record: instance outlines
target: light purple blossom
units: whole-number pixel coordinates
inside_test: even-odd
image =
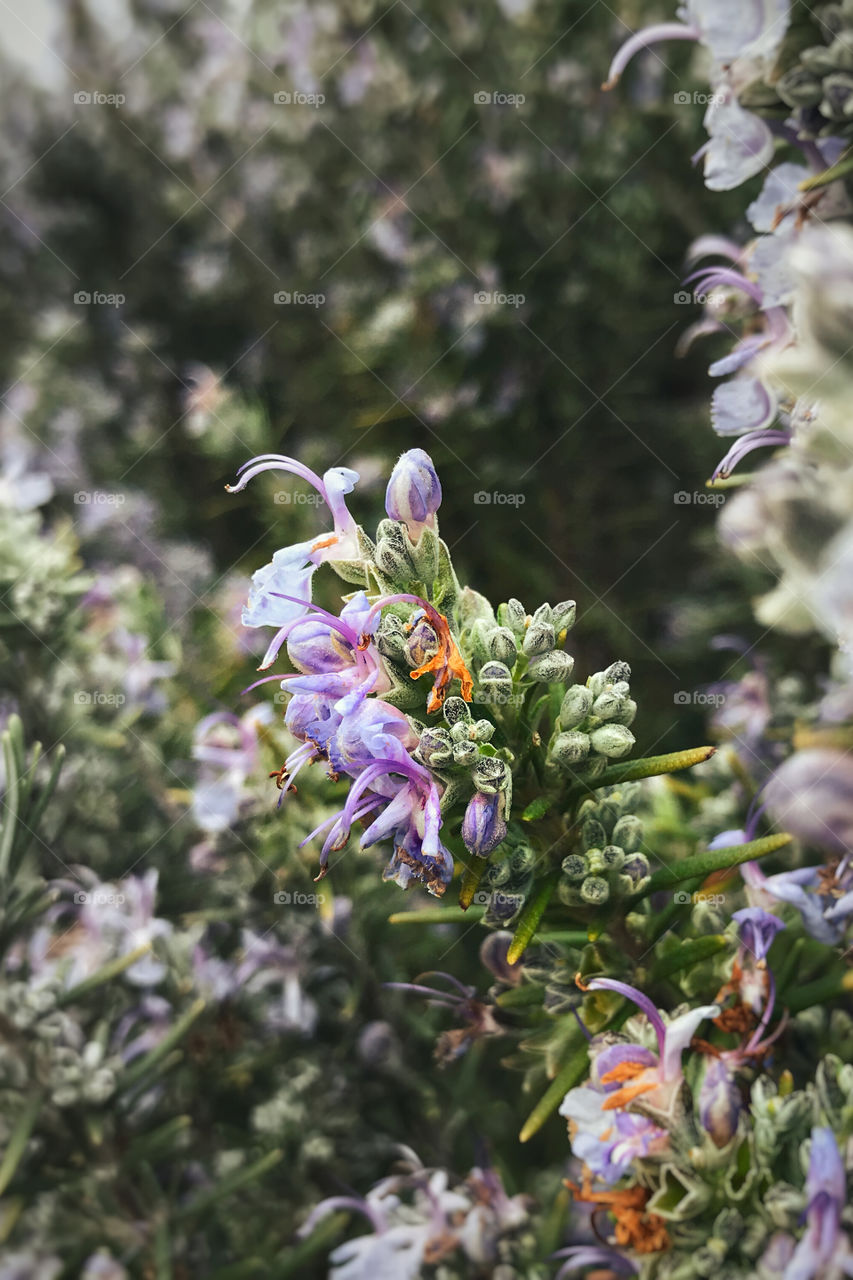
[[[841,1224],[841,1214],[847,1203],[846,1174],[832,1129],[816,1127],[812,1131],[810,1162],[806,1183],[807,1206],[806,1211],[806,1230],[784,1272],[784,1280],[813,1280],[817,1277],[832,1277],[853,1274],[853,1248]]]
[[[386,491],[386,512],[391,519],[403,522],[413,543],[417,543],[424,528],[435,528],[435,515],[441,502],[442,492],[439,479],[430,456],[423,449],[412,449],[403,454],[393,468]]]

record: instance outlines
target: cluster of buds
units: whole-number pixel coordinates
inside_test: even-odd
[[[531,616],[519,600],[512,598],[499,606],[496,617],[489,611],[480,610],[466,636],[477,678],[478,700],[487,704],[506,705],[519,700],[520,687],[522,680],[563,684],[571,678],[575,660],[562,647],[575,620],[576,606],[574,601],[564,601],[555,605],[541,604]]]
[[[634,893],[645,886],[650,874],[648,858],[641,850],[643,838],[643,823],[633,812],[639,793],[639,784],[626,784],[602,789],[595,797],[583,802],[578,814],[581,849],[567,855],[562,862],[562,876],[558,886],[559,898],[568,906],[600,906],[613,897],[623,897]]]
[[[812,136],[850,136],[853,125],[853,7],[848,0],[842,2],[819,5],[814,10],[814,33],[818,42],[801,49],[796,60],[775,83],[775,90],[784,103],[799,113],[801,120],[809,125]]]
[[[298,770],[315,761],[327,762],[332,779],[347,775],[353,780],[345,806],[312,834],[325,831],[320,874],[326,873],[329,855],[345,847],[355,822],[365,825],[361,848],[389,838],[395,848],[385,876],[405,888],[414,882],[441,896],[453,875],[454,862],[438,833],[461,811],[461,837],[469,853],[485,860],[506,844],[505,856],[491,874],[488,920],[498,925],[516,914],[532,878],[536,854],[521,847],[509,828],[513,789],[541,793],[542,741],[565,736],[553,722],[541,732],[532,725],[548,714],[552,722],[575,661],[562,647],[575,619],[575,601],[540,605],[531,616],[516,598],[494,608],[475,590],[460,587],[436,519],[442,489],[430,458],[421,449],[405,452],[392,471],[386,494],[386,512],[373,541],[354,520],[345,503],[359,476],[340,466],[320,476],[292,458],[269,454],[246,463],[233,493],[264,471],[286,471],[312,484],[331,512],[333,531],[314,540],[282,548],[255,576],[243,617],[244,625],[277,627],[260,669],[270,667],[284,644],[295,673],[277,678],[290,696],[284,722],[301,743],[275,775],[280,789],[290,791]],[[617,662],[579,689],[588,705],[571,723],[575,738],[585,741],[589,766],[625,755],[635,742],[627,727],[636,709],[629,697],[627,664]],[[315,607],[311,599],[312,577],[323,563],[356,588],[337,615]],[[552,791],[559,792],[568,781],[559,769],[551,775]]]
[[[549,759],[562,771],[584,771],[587,776],[595,777],[603,771],[608,761],[619,759],[629,754],[636,741],[629,727],[635,718],[637,705],[630,695],[630,666],[622,661],[615,661],[604,671],[593,674],[585,685],[575,684],[568,688],[563,699],[554,736],[549,747]]]

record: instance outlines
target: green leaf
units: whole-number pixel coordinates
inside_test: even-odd
[[[236,1170],[226,1175],[214,1186],[201,1193],[188,1203],[177,1207],[174,1216],[178,1219],[208,1210],[215,1203],[261,1177],[282,1160],[284,1154],[281,1149],[274,1149],[248,1167]]]
[[[708,959],[732,946],[732,940],[724,935],[711,935],[683,942],[678,949],[658,959],[651,967],[651,979],[656,981],[684,971]]]
[[[535,889],[533,895],[523,908],[507,953],[507,964],[514,964],[519,960],[534,936],[561,874],[559,869],[546,876]]]
[[[609,766],[596,779],[588,781],[576,778],[570,793],[593,793],[602,787],[615,785],[622,782],[673,773],[692,767],[709,759],[717,752],[714,746],[703,746],[653,757],[648,757]]]
[[[114,979],[151,951],[151,943],[145,943],[132,951],[108,963],[87,978],[61,994],[57,1001],[58,1008],[64,1007],[86,995],[92,990]]]
[[[24,1154],[42,1105],[42,1094],[32,1096],[19,1115],[16,1123],[8,1142],[0,1168],[0,1197],[6,1191]]]
[[[521,814],[521,820],[529,822],[539,820],[547,814],[555,803],[556,797],[550,796],[539,796],[529,803]]]
[[[5,882],[8,876],[12,849],[17,827],[20,790],[19,773],[10,731],[8,729],[2,733],[2,747],[6,778],[5,794],[3,799],[4,809],[2,831],[0,835],[0,882]]]
[[[397,925],[404,924],[424,925],[469,922],[481,918],[485,910],[482,906],[463,907],[448,904],[447,906],[425,908],[409,911],[403,911],[392,914],[389,918],[389,923]]]
[[[798,186],[801,191],[808,192],[830,184],[840,178],[848,176],[853,170],[853,152],[849,148],[834,165],[824,170],[820,173],[799,183]]]
[[[573,1054],[556,1076],[525,1122],[519,1134],[519,1141],[524,1143],[537,1133],[545,1122],[557,1108],[567,1092],[578,1084],[586,1076],[589,1064],[587,1048],[585,1042]]]
[[[467,866],[463,874],[459,895],[459,905],[463,911],[467,911],[470,907],[478,888],[487,864],[485,859],[477,858],[473,866]]]
[[[662,889],[670,888],[692,878],[704,879],[712,873],[766,856],[790,843],[793,837],[785,832],[743,844],[712,850],[684,859],[680,863],[657,870],[644,889],[630,901],[634,902]]]

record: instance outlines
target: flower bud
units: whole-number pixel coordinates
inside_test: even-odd
[[[522,651],[529,657],[534,657],[552,651],[555,645],[556,639],[553,626],[548,622],[537,622],[533,621],[526,631],[522,643]]]
[[[585,856],[581,854],[571,854],[566,856],[561,863],[561,867],[564,874],[569,880],[579,882],[585,879],[589,872],[587,860]]]
[[[607,838],[605,830],[602,824],[595,817],[590,817],[583,822],[582,829],[582,838],[584,846],[587,850],[593,848],[599,848],[605,845]]]
[[[490,656],[494,659],[504,664],[510,669],[515,665],[518,651],[514,635],[508,627],[498,627],[489,638],[488,645]]]
[[[501,623],[512,631],[516,638],[521,638],[525,631],[527,616],[524,606],[516,598],[512,598],[498,608],[498,618]]]
[[[617,821],[612,832],[612,842],[624,850],[627,855],[633,853],[641,846],[643,835],[643,822],[633,814],[626,814]]]
[[[552,623],[558,635],[571,629],[574,624],[576,615],[576,601],[562,601],[552,607]]]
[[[739,1117],[743,1109],[742,1099],[734,1079],[724,1062],[718,1058],[709,1058],[699,1094],[699,1109],[701,1124],[718,1148],[725,1147],[737,1131]]]
[[[622,875],[630,879],[633,889],[638,889],[641,885],[650,875],[650,867],[648,859],[643,853],[635,852],[627,856],[622,868]]]
[[[452,743],[449,732],[441,727],[428,727],[422,734],[417,750],[417,755],[427,767],[440,768],[450,762],[453,757]]]
[[[509,986],[519,986],[522,979],[521,965],[509,965],[507,961],[507,953],[513,939],[512,933],[507,932],[496,932],[488,935],[481,944],[479,951],[479,956],[481,961],[499,981]]]
[[[473,764],[479,755],[477,744],[469,740],[455,742],[452,751],[454,763],[461,766],[469,766]]]
[[[619,871],[622,867],[625,860],[625,854],[622,848],[614,844],[611,844],[606,846],[601,850],[603,863],[606,869],[610,871]]]
[[[623,708],[623,700],[611,690],[604,690],[595,700],[592,707],[592,714],[602,721],[608,721],[614,719]]]
[[[507,832],[507,824],[504,816],[505,806],[504,796],[499,794],[489,795],[477,791],[468,803],[462,823],[462,838],[469,851],[481,857],[488,857],[505,839]]]
[[[552,744],[550,751],[551,757],[559,764],[567,768],[585,761],[590,751],[590,738],[585,734],[574,730],[559,734]]]
[[[411,628],[406,645],[406,651],[407,659],[413,667],[420,667],[430,661],[440,651],[441,643],[435,630],[427,618],[422,618]]]
[[[470,710],[466,701],[457,695],[446,697],[443,706],[443,715],[448,725],[453,726],[460,722],[468,723],[471,718]]]
[[[609,759],[619,759],[629,754],[635,743],[635,737],[627,727],[617,724],[610,723],[602,726],[591,733],[590,740],[593,750]]]
[[[593,702],[593,696],[590,690],[582,685],[577,684],[570,687],[567,691],[562,702],[559,715],[560,726],[564,730],[574,729],[584,721],[590,712]]]
[[[563,650],[555,650],[552,652],[543,654],[532,659],[529,665],[528,672],[531,678],[546,683],[566,683],[571,677],[574,666],[574,658]]]
[[[435,528],[435,514],[440,506],[442,495],[441,487],[435,468],[429,455],[423,449],[412,449],[404,453],[393,468],[386,491],[386,510],[389,518],[403,522],[413,543],[417,543],[425,527]]]
[[[472,778],[476,789],[492,796],[504,788],[511,780],[511,773],[505,762],[495,757],[481,756],[478,761],[472,773]]]
[[[633,699],[627,698],[622,701],[622,705],[620,711],[612,718],[613,722],[627,727],[631,725],[636,717],[637,708],[637,704]]]
[[[604,672],[605,679],[610,683],[622,681],[630,681],[631,673],[630,665],[626,662],[618,660],[610,665]]]
[[[512,677],[509,669],[505,664],[497,661],[489,661],[481,668],[478,679],[478,684],[484,695],[483,701],[508,699],[512,694],[513,688]]]
[[[591,875],[584,880],[580,887],[580,894],[583,901],[588,904],[596,906],[601,905],[609,899],[610,893],[608,882],[600,876]]]

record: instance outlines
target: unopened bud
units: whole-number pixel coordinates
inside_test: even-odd
[[[550,754],[557,763],[566,767],[578,764],[586,760],[590,751],[590,738],[585,734],[575,730],[559,734],[552,744]]]
[[[582,900],[590,905],[599,906],[608,900],[610,893],[608,882],[601,877],[592,875],[587,877],[580,886],[580,893]]]
[[[611,759],[619,759],[629,754],[635,744],[635,737],[628,728],[622,725],[610,723],[602,726],[591,733],[590,740],[593,750],[601,755]]]
[[[518,651],[515,638],[511,630],[507,627],[498,627],[490,636],[488,642],[489,653],[492,658],[504,664],[510,669],[515,665]]]
[[[574,658],[563,650],[555,650],[536,657],[531,660],[528,670],[530,677],[544,683],[564,683],[570,679],[574,666]]]
[[[522,650],[529,658],[553,651],[556,640],[554,628],[549,622],[532,622],[525,634],[522,643]]]
[[[626,853],[633,853],[641,846],[643,835],[643,822],[633,814],[626,814],[618,820],[613,829],[612,834],[613,843],[619,845]]]
[[[593,696],[590,690],[583,685],[575,684],[568,689],[562,701],[559,716],[560,725],[563,730],[570,730],[581,724],[587,717],[592,707],[593,701]]]

